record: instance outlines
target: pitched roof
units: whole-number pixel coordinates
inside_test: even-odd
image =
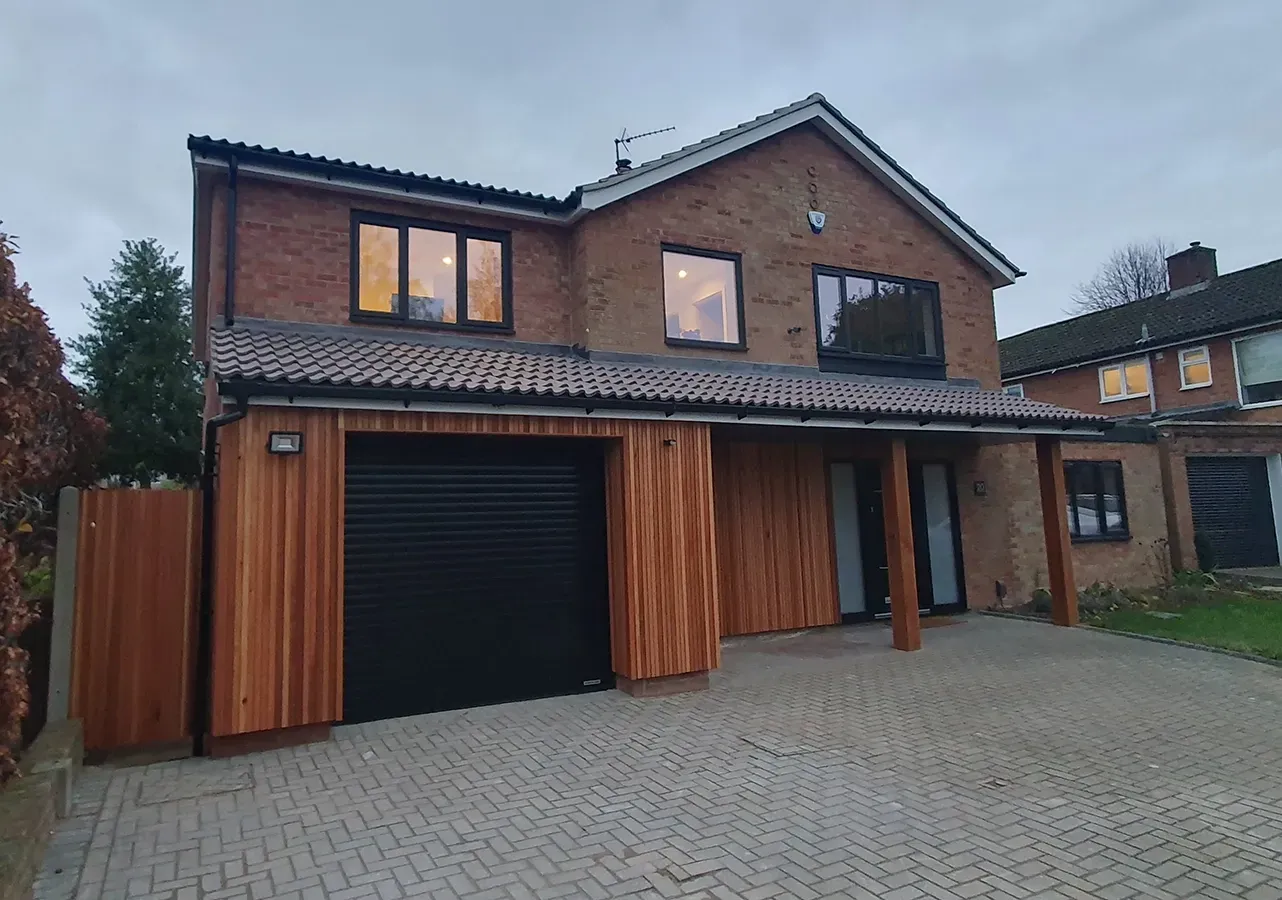
[[[527,210],[552,218],[570,220],[658,183],[803,123],[814,123],[848,154],[870,170],[889,189],[949,237],[1000,284],[1008,284],[1024,273],[823,97],[815,94],[640,165],[575,188],[568,196],[561,198],[357,163],[295,151],[193,135],[188,138],[188,150],[205,158],[222,159],[234,155],[240,162],[255,163],[325,178],[344,177],[362,182]]]
[[[1007,379],[1042,371],[1120,356],[1276,321],[1282,320],[1282,259],[1219,276],[1203,286],[1159,294],[1110,309],[1082,315],[1006,338],[999,342],[1002,376]],[[1148,339],[1143,339],[1146,327]]]
[[[879,380],[821,373],[799,374],[795,367],[715,365],[648,359],[644,362],[592,359],[565,347],[539,347],[499,341],[438,339],[434,336],[371,336],[366,329],[293,327],[244,321],[234,328],[215,331],[212,336],[212,367],[219,383],[249,382],[259,386],[364,390],[371,394],[421,395],[420,399],[563,401],[566,406],[585,405],[583,401],[599,401],[602,408],[644,405],[719,408],[722,412],[807,413],[837,417],[873,417],[994,424],[1094,427],[1105,421],[1101,417],[977,388]]]
[[[740,148],[744,137],[760,140],[805,121],[818,120],[841,147],[878,174],[886,175],[890,187],[914,205],[920,205],[929,213],[936,213],[945,229],[955,230],[972,240],[992,258],[980,261],[986,268],[1004,270],[995,272],[1010,281],[1024,273],[844,115],[821,94],[816,92],[801,100],[777,109],[619,173],[612,174],[576,189],[587,198],[593,193],[609,188],[626,188],[632,184],[638,190],[653,183],[653,177],[666,168],[676,174],[685,170],[680,164],[688,160],[700,165]],[[587,207],[589,199],[579,201]]]

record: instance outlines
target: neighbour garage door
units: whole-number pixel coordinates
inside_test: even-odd
[[[1205,533],[1214,553],[1216,564],[1221,567],[1277,566],[1279,561],[1265,457],[1215,456],[1187,458],[1186,463],[1191,505],[1195,532]]]
[[[352,434],[347,443],[345,541],[344,719],[355,722],[608,687],[611,683],[606,568],[602,449],[591,441]]]

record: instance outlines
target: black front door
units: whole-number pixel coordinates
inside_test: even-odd
[[[345,552],[344,719],[354,722],[601,688],[611,686],[605,547],[603,458],[600,446],[590,441],[355,434],[347,442]]]
[[[936,609],[957,610],[964,606],[960,561],[960,536],[954,479],[951,466],[944,463],[913,463],[908,467],[919,609],[928,613]],[[859,612],[842,612],[845,620],[889,615],[889,580],[880,464],[874,462],[860,461],[853,463],[853,483],[858,524],[858,558],[862,567],[863,609]],[[840,543],[850,530],[839,529],[837,553],[849,552]],[[844,479],[833,479],[834,490],[843,489]],[[845,498],[834,497],[834,507]]]

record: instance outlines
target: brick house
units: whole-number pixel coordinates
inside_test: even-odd
[[[1154,466],[1161,472],[1173,565],[1182,569],[1199,565],[1193,535],[1202,533],[1216,563],[1224,567],[1277,566],[1282,542],[1282,259],[1220,276],[1214,249],[1196,243],[1168,258],[1169,291],[1116,308],[1082,315],[1000,341],[1003,388],[1014,395],[1062,405],[1149,428],[1154,440],[1150,459],[1136,463]]]
[[[1049,586],[1060,623],[1077,615],[1062,485],[1061,441],[1096,439],[1110,425],[1097,416],[1001,393],[992,294],[1021,271],[818,94],[557,199],[208,138],[189,138],[195,181],[195,351],[207,364],[207,567],[202,603],[202,727],[220,747],[306,738],[336,723],[613,686],[641,694],[700,687],[719,664],[721,637],[889,616],[896,648],[920,647],[919,615],[989,606],[1005,593]]]

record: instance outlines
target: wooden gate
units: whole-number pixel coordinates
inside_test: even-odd
[[[99,489],[81,493],[76,564],[70,715],[83,719],[86,750],[99,751],[189,741],[200,557],[200,493],[195,490]]]

